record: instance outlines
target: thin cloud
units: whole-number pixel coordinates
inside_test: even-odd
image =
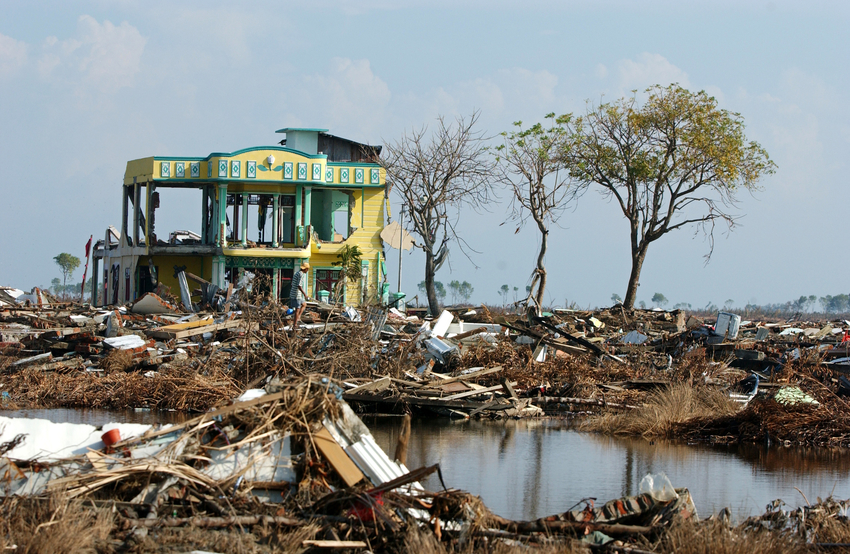
[[[625,59],[618,62],[617,67],[619,79],[619,85],[622,90],[642,90],[657,83],[663,86],[673,83],[677,83],[686,88],[690,88],[690,81],[687,73],[672,63],[660,54],[644,52],[635,59]]]
[[[106,19],[102,24],[89,15],[84,15],[79,18],[76,36],[63,40],[53,37],[47,37],[43,47],[44,51],[38,61],[37,67],[41,77],[53,83],[64,85],[70,83],[87,92],[112,93],[122,88],[133,86],[135,77],[141,69],[141,60],[147,40],[137,29],[126,21],[117,26]]]
[[[27,61],[27,44],[5,35],[0,34],[0,77],[10,75],[25,65]]]

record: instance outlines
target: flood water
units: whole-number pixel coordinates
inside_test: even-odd
[[[411,469],[440,462],[446,486],[465,490],[481,497],[491,510],[506,518],[528,520],[566,511],[584,498],[593,496],[599,503],[638,492],[640,480],[648,473],[666,473],[674,486],[689,488],[701,518],[729,506],[736,520],[762,513],[769,502],[780,498],[793,508],[806,503],[798,489],[812,502],[831,494],[842,499],[850,498],[850,450],[753,445],[723,446],[697,445],[616,438],[577,432],[565,420],[453,421],[441,419],[413,420],[406,464]],[[192,416],[175,412],[81,410],[53,409],[0,411],[0,416],[40,418],[58,422],[84,423],[99,426],[111,422],[142,423],[178,423]],[[399,417],[363,417],[379,445],[390,455],[394,453],[401,422]],[[442,489],[435,473],[422,484],[429,490]]]
[[[842,499],[850,498],[850,451],[845,450],[751,445],[728,446],[691,445],[609,437],[573,431],[564,420],[454,421],[442,420],[413,420],[408,451],[408,468],[440,463],[446,486],[465,490],[481,497],[490,509],[505,518],[529,520],[565,511],[585,497],[594,497],[600,502],[638,493],[640,480],[648,473],[665,472],[675,487],[687,487],[691,492],[700,516],[705,518],[727,506],[736,520],[763,513],[767,504],[775,499],[783,499],[790,507],[805,504],[798,487],[812,503],[831,494]],[[379,444],[390,454],[394,453],[401,421],[397,418],[364,418]],[[436,473],[423,483],[428,490],[441,490]]]

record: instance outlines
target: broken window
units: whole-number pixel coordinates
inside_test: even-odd
[[[351,192],[327,189],[313,190],[311,220],[315,231],[320,240],[328,242],[341,242],[348,238],[352,230],[350,225],[351,213],[354,202]]]
[[[331,294],[329,296],[331,301],[335,301],[334,294],[336,285],[340,278],[340,270],[320,269],[315,269],[315,282],[316,284],[314,296],[318,297],[320,291],[327,291]]]

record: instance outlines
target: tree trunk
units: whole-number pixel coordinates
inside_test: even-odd
[[[538,308],[542,313],[544,294],[547,281],[547,273],[543,261],[547,250],[548,242],[548,236],[549,232],[542,223],[538,221],[538,226],[541,232],[541,244],[537,262],[537,272],[539,276],[539,283],[536,298]]]
[[[425,263],[425,275],[426,293],[428,301],[430,315],[435,316],[439,316],[440,308],[436,293],[434,281],[435,277],[434,262],[434,255],[430,249],[426,249],[425,254],[426,258]]]
[[[623,304],[624,308],[633,309],[636,298],[640,275],[642,267],[647,251],[648,245],[644,245],[632,252],[632,263],[630,275],[625,298]]]

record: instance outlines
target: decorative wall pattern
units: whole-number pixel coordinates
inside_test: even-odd
[[[255,257],[225,256],[225,267],[230,268],[242,268],[281,269],[294,269],[294,258],[275,258]]]

